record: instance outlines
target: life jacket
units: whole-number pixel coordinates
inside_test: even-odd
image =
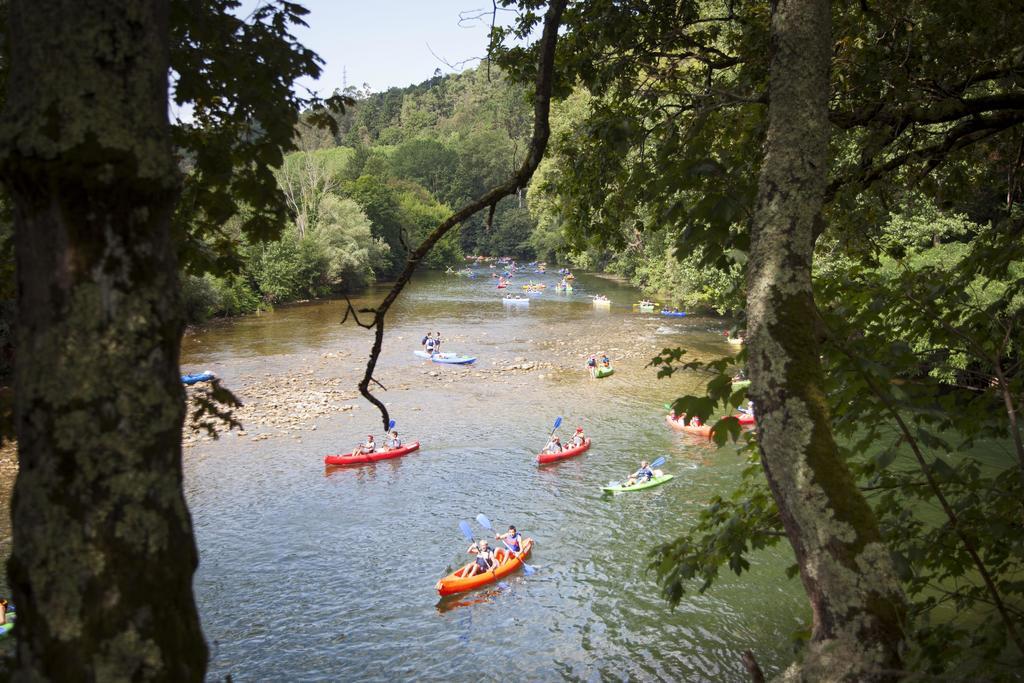
[[[513,552],[518,553],[521,551],[521,535],[518,531],[516,534],[506,539],[506,543]]]

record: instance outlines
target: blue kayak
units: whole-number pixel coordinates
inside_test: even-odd
[[[688,313],[681,311],[675,311],[677,312],[663,310],[659,313],[664,316],[679,317],[685,317]]]
[[[215,374],[208,371],[202,372],[203,373],[182,375],[180,380],[186,385],[193,385],[199,382],[209,381],[215,378]]]
[[[431,360],[432,362],[446,364],[470,364],[476,361],[476,357],[467,356],[453,353],[438,353],[430,354],[424,351],[417,350],[413,353],[419,357]]]

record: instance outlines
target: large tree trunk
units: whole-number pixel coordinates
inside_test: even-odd
[[[19,312],[15,379],[19,469],[12,505],[14,543],[8,571],[17,607],[17,676],[22,680],[202,680],[207,655],[190,586],[198,557],[182,489],[180,433],[185,405],[177,361],[182,322],[169,222],[179,186],[167,118],[168,0],[10,0],[10,77],[0,130],[0,169],[14,200]]]
[[[799,565],[801,578],[813,608],[813,633],[803,663],[786,671],[785,678],[812,681],[881,681],[898,679],[904,608],[902,593],[872,513],[838,451],[829,424],[814,323],[816,319],[811,284],[814,225],[820,220],[829,167],[830,9],[828,0],[780,0],[774,5],[771,30],[769,127],[753,229],[748,288],[749,360],[763,465]]]

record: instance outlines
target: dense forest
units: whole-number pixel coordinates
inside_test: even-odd
[[[422,84],[375,93],[349,86],[343,94],[354,103],[335,119],[336,129],[330,130],[303,117],[296,129],[300,149],[288,155],[274,174],[289,209],[289,224],[279,241],[267,243],[247,241],[233,224],[243,222],[244,215],[233,218],[224,228],[237,242],[238,260],[227,273],[186,276],[184,281],[189,320],[247,313],[283,302],[335,295],[394,277],[409,250],[450,212],[491,187],[522,163],[530,135],[529,90],[522,84],[512,82],[498,66],[485,64],[458,74],[436,75]],[[551,118],[556,154],[542,164],[532,185],[498,203],[493,216],[474,214],[431,252],[425,266],[434,269],[458,264],[465,255],[504,255],[524,261],[545,260],[622,276],[669,303],[700,311],[728,312],[741,308],[740,267],[706,267],[700,248],[676,258],[675,234],[667,225],[653,231],[632,230],[625,248],[587,239],[587,225],[567,222],[561,202],[563,167],[573,156],[572,142],[583,133],[591,100],[582,88],[556,107]],[[632,226],[639,219],[630,216],[623,223]]]

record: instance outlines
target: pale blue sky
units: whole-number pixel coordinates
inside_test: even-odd
[[[447,73],[453,71],[437,57],[453,65],[485,54],[489,27],[491,2],[482,0],[297,0],[311,12],[306,18],[309,28],[295,32],[300,41],[318,53],[325,62],[324,73],[314,87],[322,95],[328,95],[343,84],[343,68],[348,85],[360,87],[367,82],[374,92],[421,82],[431,77],[436,67]],[[460,27],[460,12],[477,13],[486,12],[484,20],[464,22]],[[250,7],[257,3],[250,0],[244,3]],[[476,66],[474,60],[466,66]]]

